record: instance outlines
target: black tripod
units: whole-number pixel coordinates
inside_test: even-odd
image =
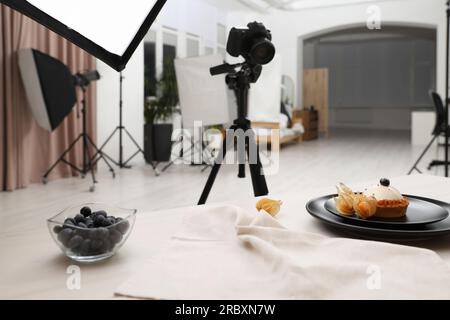
[[[92,179],[92,185],[89,190],[94,193],[95,189],[95,185],[97,182],[95,175],[95,167],[99,160],[104,160],[114,178],[115,178],[115,174],[114,170],[101,151],[100,151],[87,132],[86,99],[86,85],[81,86],[82,94],[82,107],[81,111],[82,115],[82,132],[70,145],[44,175],[42,180],[43,184],[47,184],[49,175],[60,162],[64,163],[80,174],[83,179],[90,171]],[[82,168],[80,168],[66,159],[66,155],[73,149],[80,140],[82,141],[83,155],[83,161]],[[91,158],[91,146],[96,152],[95,156]]]
[[[246,175],[245,168],[245,164],[248,159],[254,194],[256,197],[269,194],[259,155],[259,149],[255,138],[254,133],[251,129],[251,122],[247,119],[248,95],[250,84],[256,82],[261,73],[262,65],[251,65],[247,63],[242,64],[232,65],[227,64],[211,69],[211,75],[230,72],[226,78],[228,86],[235,91],[237,100],[238,112],[238,119],[236,119],[224,138],[221,152],[215,162],[201,196],[198,204],[201,205],[205,204],[226,155],[227,149],[235,146],[235,138],[237,138],[237,152],[239,168],[238,177],[244,179]],[[242,67],[240,71],[236,72],[233,70],[237,67]]]
[[[144,151],[123,124],[123,81],[124,77],[120,72],[119,105],[119,124],[103,144],[100,148],[100,152],[113,163],[120,168],[131,168],[129,162],[139,154],[144,154]],[[118,161],[114,160],[112,157],[105,153],[103,151],[106,146],[112,139],[117,133],[119,134],[119,157]],[[123,138],[124,134],[129,138],[136,147],[137,151],[132,155],[128,159],[124,160],[123,145]],[[156,167],[152,164],[151,164],[153,168],[157,174]]]

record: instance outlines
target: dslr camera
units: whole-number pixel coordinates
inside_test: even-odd
[[[243,56],[246,60],[246,61],[253,65],[265,65],[272,61],[275,55],[275,48],[271,41],[272,37],[271,33],[262,23],[252,22],[247,25],[248,29],[244,29],[232,28],[229,34],[227,46],[227,51],[231,56],[236,57]]]

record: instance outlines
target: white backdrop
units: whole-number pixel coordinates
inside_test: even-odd
[[[227,89],[225,81],[225,75],[211,76],[209,69],[223,63],[223,58],[220,54],[200,57],[180,59],[175,59],[175,64],[182,117],[184,128],[194,128],[194,121],[201,121],[203,126],[230,123],[230,116]]]
[[[263,66],[263,70],[259,79],[256,83],[251,85],[249,96],[248,116],[250,120],[257,121],[279,121],[280,115],[281,92],[282,76],[282,65],[280,56],[276,55],[272,62]]]

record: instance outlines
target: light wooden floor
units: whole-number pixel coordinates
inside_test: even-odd
[[[0,230],[13,228],[14,220],[19,215],[22,219],[37,214],[49,217],[70,205],[92,202],[105,202],[146,211],[192,205],[196,204],[209,172],[201,173],[199,167],[183,166],[174,166],[157,178],[150,167],[139,163],[131,170],[117,171],[117,177],[114,181],[107,171],[101,168],[99,174],[99,182],[95,193],[88,192],[89,180],[74,178],[54,181],[45,186],[37,184],[24,189],[9,193],[0,193],[0,212],[2,219]],[[282,149],[280,161],[280,169],[279,174],[267,177],[269,188],[273,193],[281,194],[285,191],[301,192],[310,188],[318,188],[333,185],[340,181],[349,183],[373,179],[374,183],[381,177],[405,175],[422,148],[411,148],[409,141],[409,135],[404,133],[390,132],[339,131],[331,133],[330,138],[288,146]],[[248,199],[252,194],[250,179],[236,179],[237,167],[229,165],[223,168],[211,193],[210,202],[217,202]],[[429,151],[428,159],[436,157],[436,149]],[[426,166],[429,160],[423,160],[422,167]]]

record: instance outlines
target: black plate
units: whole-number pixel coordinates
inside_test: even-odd
[[[326,201],[324,205],[329,212],[345,219],[355,222],[355,221],[368,226],[390,225],[401,226],[420,225],[437,222],[445,219],[449,216],[449,212],[440,206],[428,201],[425,201],[414,196],[405,195],[408,199],[410,203],[407,209],[407,215],[404,217],[393,219],[386,219],[374,217],[366,220],[358,218],[357,216],[344,216],[337,211],[334,199],[337,195],[335,195]]]
[[[324,205],[326,201],[336,195],[327,195],[309,201],[306,206],[307,211],[314,217],[324,222],[329,225],[339,229],[359,235],[365,238],[373,238],[387,240],[420,240],[439,236],[450,235],[450,217],[436,223],[421,225],[412,225],[406,228],[400,228],[394,225],[380,225],[376,227],[369,227],[353,221],[351,222],[339,216],[332,214],[325,209]],[[437,200],[414,196],[414,198],[429,202],[440,206],[450,212],[450,204]]]

